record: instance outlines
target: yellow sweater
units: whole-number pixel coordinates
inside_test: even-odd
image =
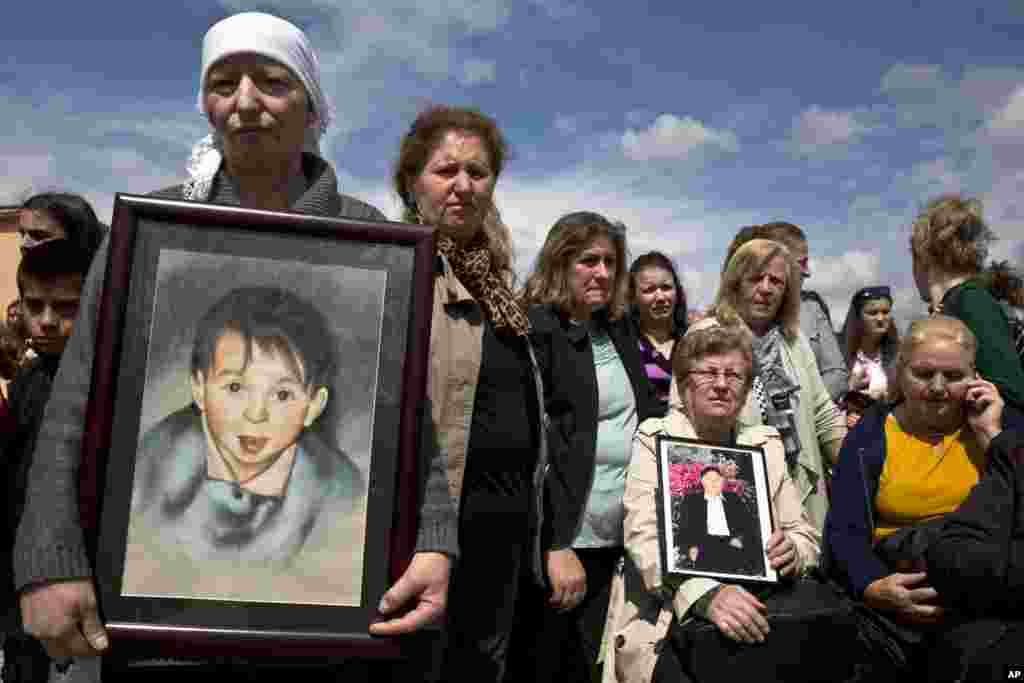
[[[984,464],[984,456],[971,430],[959,430],[934,442],[926,441],[904,431],[891,413],[885,423],[886,455],[875,499],[877,515],[874,537],[876,541],[903,527],[947,513],[957,508],[978,481]]]

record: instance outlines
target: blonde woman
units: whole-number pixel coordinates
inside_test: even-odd
[[[777,427],[784,437],[787,463],[811,522],[820,533],[828,508],[825,477],[829,466],[835,463],[846,430],[845,419],[832,400],[819,373],[815,357],[805,336],[799,329],[800,293],[799,284],[800,270],[787,248],[780,243],[762,239],[754,239],[740,246],[727,261],[718,293],[707,319],[695,324],[691,329],[717,324],[727,325],[742,324],[753,333],[754,384],[738,420],[745,425],[767,424]]]

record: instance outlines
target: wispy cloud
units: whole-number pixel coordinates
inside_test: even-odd
[[[815,105],[803,111],[795,118],[790,131],[790,141],[796,151],[803,154],[811,154],[833,146],[849,144],[869,130],[868,126],[861,122],[854,111],[827,110]]]
[[[736,136],[730,131],[710,128],[697,119],[689,116],[679,117],[673,114],[660,114],[648,128],[639,130],[630,128],[623,133],[621,139],[623,151],[628,158],[637,161],[644,161],[654,159],[685,159],[698,148],[706,146],[716,147],[732,151],[738,150],[739,144]]]
[[[986,128],[989,133],[1000,138],[1024,138],[1024,83],[1010,94],[1003,106],[996,111],[986,124]]]

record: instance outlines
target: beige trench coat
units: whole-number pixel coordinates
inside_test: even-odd
[[[422,430],[422,451],[432,458],[434,449],[439,446],[445,457],[449,489],[456,511],[459,506],[477,384],[482,360],[483,326],[484,318],[480,306],[454,274],[448,261],[442,257],[443,271],[434,278],[434,290],[427,392],[430,402],[429,420]]]
[[[681,621],[691,617],[689,611],[694,602],[721,582],[698,576],[684,581],[673,594],[664,589],[660,564],[655,488],[657,484],[655,437],[658,433],[678,437],[695,437],[694,429],[681,409],[677,392],[673,386],[668,417],[645,420],[635,436],[624,496],[625,515],[624,530],[626,553],[621,570],[613,579],[607,625],[603,683],[650,683],[657,658],[656,645],[666,637],[673,615]],[[796,547],[798,573],[805,573],[817,564],[820,553],[821,535],[810,522],[800,501],[800,495],[786,467],[781,439],[774,428],[765,426],[741,427],[737,439],[738,444],[760,446],[764,449],[775,528],[785,531]]]

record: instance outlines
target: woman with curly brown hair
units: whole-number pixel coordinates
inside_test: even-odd
[[[1024,283],[1003,264],[995,264],[985,269],[990,244],[997,238],[984,220],[981,201],[948,194],[930,201],[913,223],[910,242],[915,282],[921,296],[933,312],[940,312],[961,319],[978,339],[976,366],[982,376],[996,385],[1005,400],[1019,408],[1024,408],[1024,368],[1012,344],[1008,316],[998,300],[1017,306],[1024,305]]]
[[[390,620],[370,627],[376,635],[393,635],[415,629],[447,612],[443,680],[494,682],[509,680],[505,670],[520,633],[532,627],[523,616],[523,603],[535,596],[527,587],[544,580],[533,516],[540,505],[532,478],[543,457],[540,374],[528,337],[532,327],[511,289],[513,277],[511,240],[492,199],[508,151],[505,139],[494,120],[474,109],[435,105],[420,114],[402,140],[392,182],[404,206],[404,220],[436,226],[436,257],[426,413],[420,455],[427,464],[416,551],[409,569],[384,596],[381,607]],[[410,613],[398,611],[409,604],[415,607]]]

